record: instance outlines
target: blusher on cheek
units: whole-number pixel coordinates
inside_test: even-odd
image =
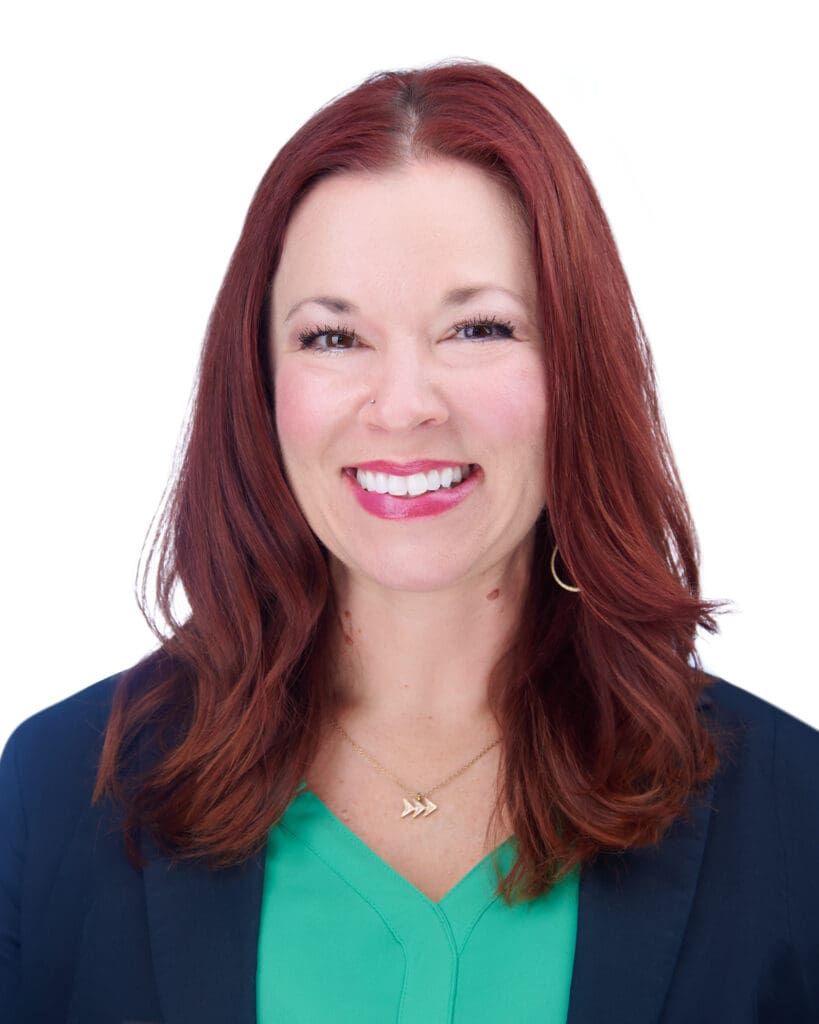
[[[274,384],[276,419],[276,428],[282,449],[294,447],[309,448],[312,434],[320,427],[321,417],[317,415],[315,403],[311,401],[310,392],[299,375],[290,373],[286,367],[282,367],[276,377]]]
[[[546,414],[546,401],[545,378],[539,366],[499,377],[493,382],[493,386],[476,393],[473,408],[479,410],[484,435],[490,433],[497,448],[508,450],[510,445],[520,451],[541,451],[545,446]]]
[[[291,489],[304,512],[305,488],[305,469],[315,465],[318,448],[316,435],[322,419],[316,415],[315,407],[311,405],[309,394],[300,384],[299,375],[289,374],[282,368],[274,381],[275,413],[276,429],[286,475]]]

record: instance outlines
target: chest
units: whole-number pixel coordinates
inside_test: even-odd
[[[471,778],[456,780],[425,798],[438,806],[434,811],[406,812],[405,798],[413,806],[417,792],[405,791],[395,782],[375,773],[369,774],[343,755],[341,760],[318,760],[306,777],[307,786],[336,818],[384,862],[436,903],[491,852],[510,835],[511,831],[502,814],[494,815],[498,761],[493,758],[474,770]]]
[[[301,791],[270,838],[259,935],[258,1024],[282,1021],[392,1021],[396,1023],[533,1020],[558,1024],[564,1021],[570,983],[576,912],[571,885],[541,901],[511,908],[495,897],[492,867],[486,860],[439,901],[431,901],[338,823],[313,792]],[[497,851],[502,871],[515,854],[510,843]],[[510,962],[514,964],[514,993],[509,991]]]

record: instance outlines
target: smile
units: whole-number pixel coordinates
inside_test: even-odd
[[[380,494],[387,494],[397,497],[418,497],[428,492],[456,487],[469,477],[475,467],[470,464],[463,465],[415,473],[407,476],[396,475],[359,469],[354,471],[357,483],[365,491]]]
[[[344,470],[343,475],[355,500],[364,511],[380,519],[406,521],[444,514],[468,500],[483,480],[483,471],[476,463],[446,466],[406,475],[400,475],[351,467]]]

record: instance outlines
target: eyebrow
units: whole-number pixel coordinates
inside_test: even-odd
[[[525,307],[526,302],[520,295],[502,286],[486,284],[482,285],[466,286],[452,289],[445,294],[441,304],[445,307],[456,307],[462,305],[483,292],[490,291],[499,291],[511,297]],[[334,296],[317,296],[304,299],[292,307],[283,322],[288,323],[295,313],[305,304],[312,303],[322,306],[331,311],[340,314],[361,312],[358,306],[343,298]]]

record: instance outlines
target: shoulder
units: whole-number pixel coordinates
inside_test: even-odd
[[[771,703],[721,679],[711,677],[712,682],[703,694],[701,705],[710,722],[720,753],[720,765],[716,778],[716,791],[732,801],[751,804],[757,820],[767,812],[771,828],[786,829],[788,816],[805,816],[804,828],[819,832],[819,791],[812,781],[819,776],[819,731]]]
[[[78,796],[86,802],[94,785],[98,761],[117,683],[121,674],[117,674],[94,684],[36,713],[18,725],[7,741],[0,760],[0,789],[7,798],[11,789],[15,790],[18,799],[29,806],[33,812],[39,808],[63,808],[66,814],[70,814]]]
[[[808,732],[819,738],[819,731],[764,699],[740,687],[714,675],[708,675],[709,683],[704,693],[703,705],[713,705],[721,715],[758,723],[782,716]]]
[[[787,894],[793,932],[816,927],[807,919],[819,920],[819,887],[815,885],[816,866],[819,862],[819,765],[819,731],[777,707],[720,679],[705,691],[711,707],[705,706],[716,726],[722,759],[714,781],[710,834],[712,848],[723,852],[725,862],[737,867],[743,863],[753,864],[756,878],[764,877],[763,865],[771,865],[782,881],[777,891]]]
[[[112,871],[125,857],[108,803],[92,804],[99,758],[119,676],[111,676],[29,717],[14,729],[0,756],[0,1004],[14,1003],[19,986],[45,963],[54,968],[48,977],[57,1001],[82,928],[95,891],[111,885],[111,879],[124,877]]]
[[[792,859],[795,863],[809,857],[812,865],[819,863],[819,787],[815,784],[819,774],[819,731],[781,709],[721,679],[706,691],[720,724],[727,727],[731,735],[726,766],[720,771],[749,776],[759,781],[772,798],[774,823],[786,854],[792,846],[795,852]]]
[[[38,760],[58,761],[99,738],[104,732],[109,716],[116,685],[123,674],[119,673],[91,685],[27,718],[12,733],[6,745],[15,751],[16,756],[25,758],[33,752],[37,754]]]
[[[715,680],[705,693],[704,709],[716,725],[722,756],[714,784],[705,860],[706,872],[714,885],[708,890],[716,904],[723,907],[729,889],[743,893],[744,905],[736,913],[748,915],[754,906],[771,935],[780,935],[794,954],[801,984],[819,1004],[819,989],[816,984],[819,950],[819,886],[815,885],[819,853],[819,731],[772,704],[722,680]]]
[[[799,773],[811,765],[815,771],[819,765],[819,731],[771,703],[725,680],[712,676],[701,703],[705,712],[709,714],[717,732],[726,740],[726,752],[728,761],[741,749],[748,756],[761,759],[772,772],[775,767],[782,771]]]

